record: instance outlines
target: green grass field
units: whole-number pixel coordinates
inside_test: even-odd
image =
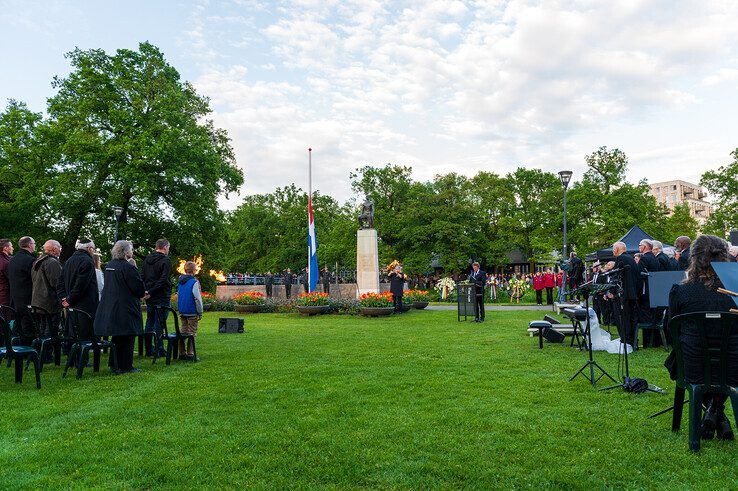
[[[136,357],[141,373],[118,376],[86,370],[83,380],[62,379],[60,367],[49,367],[42,375],[42,390],[35,389],[31,370],[21,386],[14,385],[12,369],[0,368],[2,399],[0,479],[3,488],[170,488],[315,487],[342,488],[501,488],[536,487],[589,489],[614,488],[738,488],[737,442],[706,442],[699,456],[688,452],[685,418],[681,434],[670,433],[670,417],[647,421],[645,416],[671,404],[672,386],[662,365],[664,351],[644,350],[632,356],[633,373],[669,390],[668,395],[597,392],[582,378],[570,383],[567,379],[585,362],[585,355],[565,345],[547,345],[542,352],[525,332],[528,320],[541,317],[541,312],[489,312],[486,324],[458,323],[454,311],[418,311],[386,319],[333,316],[306,318],[293,314],[261,314],[246,317],[246,334],[217,335],[217,314],[208,314],[201,325],[199,344],[200,363],[173,362],[171,366]],[[615,376],[617,356],[597,353],[595,358]]]

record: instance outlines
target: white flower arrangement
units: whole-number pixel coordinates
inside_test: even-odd
[[[435,288],[440,294],[441,298],[445,300],[451,294],[457,285],[451,277],[445,277],[438,281]]]

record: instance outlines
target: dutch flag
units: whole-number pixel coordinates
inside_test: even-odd
[[[318,268],[317,249],[317,244],[311,196],[308,196],[308,205],[309,227],[308,233],[309,267],[309,291],[311,292],[315,291],[318,281],[319,272]]]

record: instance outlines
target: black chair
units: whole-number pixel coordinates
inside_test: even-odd
[[[104,349],[109,349],[112,358],[113,370],[117,372],[118,367],[115,348],[115,344],[111,341],[105,340],[100,340],[91,332],[93,321],[92,315],[83,310],[75,308],[67,308],[66,314],[72,345],[69,352],[68,359],[62,377],[65,378],[70,367],[76,365],[76,379],[81,378],[89,359],[89,352],[92,351],[93,355],[93,372],[99,372],[101,354]],[[86,332],[83,331],[81,319],[85,319],[87,325],[90,329]]]
[[[0,330],[2,330],[2,334],[4,346],[0,352],[0,359],[7,358],[9,363],[15,360],[15,383],[22,383],[23,373],[23,360],[29,360],[33,361],[37,388],[40,389],[41,387],[40,375],[41,369],[39,356],[35,349],[29,346],[16,346],[12,344],[11,337],[11,332],[9,324],[4,318],[0,317]]]
[[[166,365],[170,365],[172,359],[179,359],[179,344],[181,340],[184,343],[191,338],[193,345],[193,350],[196,361],[197,359],[197,354],[194,334],[181,333],[179,325],[179,320],[177,311],[169,306],[161,306],[156,308],[160,327],[161,331],[160,335],[162,340],[166,340],[167,344],[166,349]],[[174,324],[175,332],[171,333],[168,330],[166,318],[165,314],[168,310],[174,320]],[[155,353],[153,362],[156,363],[157,355]]]
[[[37,337],[32,342],[31,346],[39,352],[41,363],[41,368],[43,371],[44,359],[44,354],[48,346],[51,346],[53,352],[54,362],[56,366],[61,366],[61,359],[62,343],[65,339],[59,334],[60,316],[53,315],[44,309],[36,306],[28,306],[28,308]],[[25,366],[28,370],[30,359]]]
[[[666,310],[664,310],[659,320],[650,322],[638,322],[635,327],[633,349],[637,352],[639,343],[639,332],[647,330],[655,330],[659,332],[661,337],[663,349],[668,352],[669,350],[665,334],[664,324],[666,316]],[[643,348],[646,348],[646,343],[644,338]]]
[[[728,377],[730,362],[728,358],[730,337],[738,335],[738,315],[733,313],[719,312],[699,312],[679,315],[672,318],[669,323],[674,353],[676,358],[677,376],[673,410],[672,431],[676,432],[680,430],[685,391],[689,392],[689,446],[692,451],[699,451],[700,445],[703,398],[704,393],[723,394],[729,396],[733,409],[736,426],[738,426],[738,389],[728,383]],[[703,361],[704,379],[703,383],[694,383],[685,379],[683,348],[680,339],[686,321],[695,327],[689,330],[699,337],[699,348]],[[708,331],[713,334],[719,334],[719,344],[716,348],[715,335],[711,344],[708,340]]]
[[[15,321],[10,319],[11,317],[15,317],[16,313],[15,309],[7,305],[0,305],[0,317],[7,322],[10,328],[11,332],[11,344],[17,344],[18,337],[13,335],[13,325]],[[12,362],[12,358],[8,358],[7,363],[7,368],[10,368]]]

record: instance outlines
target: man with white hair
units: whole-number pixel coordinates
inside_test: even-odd
[[[31,305],[41,310],[37,316],[39,332],[36,334],[42,337],[53,337],[57,335],[60,319],[61,305],[57,293],[59,280],[61,276],[62,268],[59,258],[61,251],[61,244],[55,240],[47,240],[43,246],[43,254],[34,262],[31,273],[33,287]],[[51,361],[51,353],[49,349],[47,352],[40,354],[45,358],[45,362]],[[47,348],[52,349],[51,344]]]
[[[668,258],[663,251],[663,245],[660,241],[652,240],[653,249],[653,253],[658,261],[661,269],[661,271],[668,271],[671,269]]]
[[[738,258],[738,246],[730,246],[728,250],[730,263],[731,262],[737,262]]]
[[[615,298],[614,310],[619,334],[622,340],[627,344],[632,346],[634,338],[635,327],[638,320],[637,295],[637,289],[639,282],[640,271],[638,265],[630,254],[626,254],[627,248],[626,243],[620,242],[613,243],[613,255],[616,257],[614,267],[615,270],[619,270],[617,274],[622,287],[622,290],[619,296]]]
[[[94,318],[99,301],[97,278],[93,256],[96,250],[95,245],[91,239],[80,238],[75,245],[75,252],[65,263],[62,270],[62,278],[59,284],[59,296],[64,308],[73,308],[85,311]],[[92,336],[92,326],[82,326],[81,330],[83,337]],[[87,320],[86,316],[78,316],[82,323]]]

